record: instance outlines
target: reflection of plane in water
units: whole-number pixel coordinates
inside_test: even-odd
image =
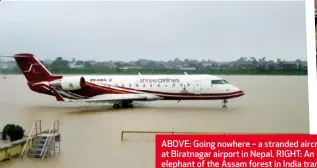
[[[114,75],[92,76],[60,76],[51,74],[32,54],[23,53],[12,56],[16,61],[21,70],[27,79],[29,88],[34,91],[40,93],[55,96],[57,101],[78,102],[106,102],[113,103],[114,108],[124,107],[122,108],[132,107],[132,101],[174,100],[223,100],[223,107],[225,108],[228,99],[236,98],[244,95],[244,92],[240,89],[230,84],[225,80],[216,76],[208,75],[140,75]]]

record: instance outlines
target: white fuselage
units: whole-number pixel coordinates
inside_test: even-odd
[[[157,92],[174,93],[180,93],[184,88],[189,92],[187,93],[200,94],[227,93],[240,91],[240,89],[228,83],[223,79],[219,77],[211,75],[104,75],[102,76],[84,76],[85,80],[89,82],[95,83],[101,85],[109,85],[117,87],[121,87],[138,90],[145,90]]]
[[[225,80],[219,77],[211,75],[133,75],[121,75],[83,76],[69,76],[53,75],[35,58],[33,54],[25,53],[20,53],[13,56],[28,82],[27,83],[30,89],[35,92],[48,95],[55,96],[56,100],[58,101],[105,102],[116,102],[113,107],[130,107],[132,101],[136,101],[171,100],[224,100],[224,108],[228,98],[229,99],[239,97],[244,95],[244,92],[240,89],[230,84]]]

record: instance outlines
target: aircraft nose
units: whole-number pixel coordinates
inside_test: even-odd
[[[230,84],[229,91],[229,92],[234,93],[240,93],[238,94],[244,95],[245,94],[243,90],[235,86],[231,85]]]

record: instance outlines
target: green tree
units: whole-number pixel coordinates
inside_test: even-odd
[[[6,140],[7,138],[7,134],[10,138],[10,140],[11,142],[19,140],[23,138],[24,137],[24,133],[25,131],[21,126],[12,124],[7,124],[3,129],[2,135],[2,139]]]
[[[52,63],[51,66],[51,70],[57,72],[62,72],[63,70],[67,70],[69,69],[69,65],[68,61],[63,59],[62,57],[60,57],[56,58]]]
[[[84,61],[78,60],[76,63],[76,65],[83,65],[84,63]]]
[[[92,68],[92,64],[88,61],[86,61],[83,63],[83,67],[86,68]]]

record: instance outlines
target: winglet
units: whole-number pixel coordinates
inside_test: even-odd
[[[185,72],[184,73],[185,75],[189,75]]]

